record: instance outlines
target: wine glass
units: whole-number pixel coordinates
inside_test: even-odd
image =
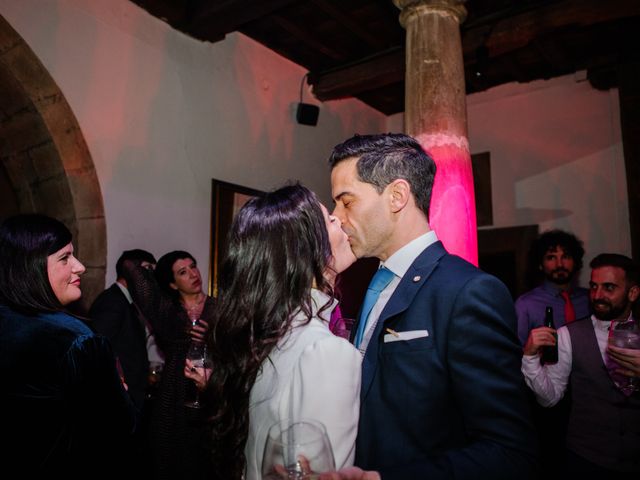
[[[265,445],[262,463],[262,480],[311,480],[321,473],[335,470],[335,464],[332,449],[324,425],[318,421],[306,419],[295,420],[291,419],[286,419],[275,423],[269,428]]]
[[[616,323],[610,333],[608,341],[610,345],[622,348],[631,349],[640,349],[640,326],[634,320],[621,323]],[[640,390],[637,377],[627,377],[627,384],[621,387],[632,391]]]
[[[185,358],[193,362],[193,368],[210,368],[211,364],[207,354],[206,343],[191,341]],[[200,393],[194,381],[195,391],[194,398],[190,400],[185,401],[184,405],[191,408],[201,408],[200,397]]]

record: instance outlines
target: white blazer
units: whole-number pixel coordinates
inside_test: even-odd
[[[247,463],[245,480],[260,480],[263,452],[269,427],[278,421],[288,418],[300,419],[305,418],[317,420],[325,425],[338,469],[353,464],[359,414],[359,402],[362,356],[348,341],[332,334],[328,328],[330,313],[338,302],[318,316],[318,310],[330,300],[328,296],[313,288],[312,293],[314,317],[305,325],[306,318],[301,314],[295,315],[290,332],[281,340],[262,366],[250,395],[250,410],[249,432],[245,452]]]

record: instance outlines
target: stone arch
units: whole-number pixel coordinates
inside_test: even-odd
[[[83,298],[80,306],[83,311],[104,287],[106,255],[106,227],[101,190],[92,159],[76,118],[61,91],[47,70],[19,34],[0,15],[0,178],[4,191],[0,193],[0,200],[5,206],[0,215],[37,212],[46,214],[62,220],[73,233],[77,255],[87,268],[83,281]]]

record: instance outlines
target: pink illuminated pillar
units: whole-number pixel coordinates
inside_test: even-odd
[[[472,169],[467,137],[466,118],[466,101],[463,59],[459,26],[466,16],[463,0],[393,0],[396,6],[401,9],[400,22],[406,29],[405,128],[407,133],[416,138],[427,152],[431,154],[437,165],[437,170],[430,210],[430,224],[449,252],[456,254],[477,265],[478,257],[475,206]]]

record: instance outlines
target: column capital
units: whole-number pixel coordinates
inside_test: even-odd
[[[438,14],[451,16],[460,24],[466,19],[467,11],[463,4],[467,1],[465,0],[393,0],[394,5],[402,11],[399,19],[402,26],[406,28],[407,24],[411,17],[416,16],[421,16],[429,14]]]

